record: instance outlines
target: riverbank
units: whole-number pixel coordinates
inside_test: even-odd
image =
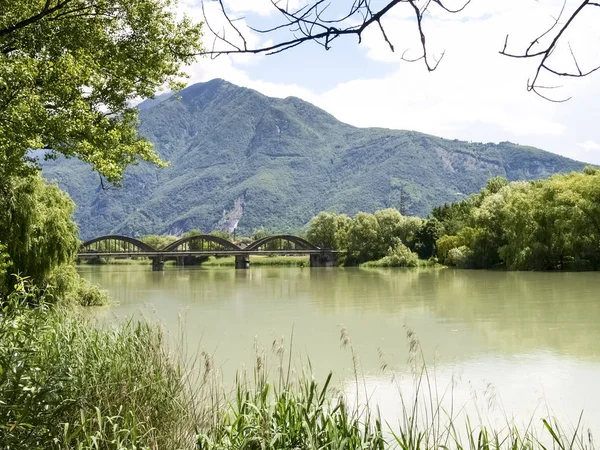
[[[74,449],[193,448],[199,419],[193,404],[194,398],[188,389],[185,369],[166,347],[164,337],[159,328],[142,321],[130,321],[117,327],[97,327],[76,309],[48,305],[44,296],[37,298],[38,306],[27,306],[36,293],[21,291],[4,301],[0,316],[0,447],[10,449]]]
[[[309,256],[258,256],[252,255],[250,258],[250,267],[258,266],[277,267],[310,267],[310,261]],[[202,267],[235,267],[235,257],[226,257],[220,258],[210,257],[208,260],[202,263]]]
[[[310,267],[310,262],[309,256],[289,256],[251,255],[250,260],[251,266],[293,267]],[[129,258],[104,258],[96,260],[87,260],[79,265],[121,265],[125,266],[130,265],[151,265],[152,261],[147,258],[139,258],[135,259]],[[210,257],[206,260],[200,263],[195,266],[208,267],[235,267],[235,256],[227,256],[225,257]],[[165,262],[165,265],[172,266],[176,265],[176,261],[170,260]]]
[[[74,310],[41,306],[30,309],[14,297],[0,313],[0,373],[14,376],[0,378],[0,442],[7,448],[191,449],[212,450],[260,448],[295,449],[388,449],[417,450],[425,448],[468,448],[472,450],[528,449],[543,450],[550,444],[562,449],[585,450],[594,448],[579,421],[570,430],[549,417],[532,417],[528,425],[521,427],[509,420],[498,429],[483,424],[485,417],[467,417],[462,413],[443,408],[444,394],[438,394],[435,377],[419,359],[420,349],[415,336],[409,334],[416,396],[403,399],[398,423],[390,423],[377,412],[376,406],[358,402],[347,393],[361,390],[364,380],[358,368],[354,370],[354,381],[348,386],[337,386],[332,374],[317,382],[309,369],[292,371],[283,342],[274,342],[272,353],[257,349],[254,368],[239,374],[233,386],[224,386],[215,356],[204,352],[199,354],[195,364],[182,363],[181,354],[169,347],[160,327],[136,320],[112,327],[97,327]],[[340,341],[355,361],[358,357],[348,336],[342,331]]]

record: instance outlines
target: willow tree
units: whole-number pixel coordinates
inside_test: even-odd
[[[6,195],[0,196],[0,266],[8,267],[9,273],[30,277],[33,282],[40,284],[44,282],[52,270],[60,265],[72,262],[79,245],[77,225],[72,220],[75,205],[68,195],[59,189],[56,184],[48,184],[38,174],[24,177],[11,177]],[[8,291],[14,280],[0,273],[0,293]]]
[[[133,99],[151,97],[163,87],[181,88],[181,66],[192,62],[192,54],[201,51],[201,26],[193,24],[187,17],[177,20],[174,1],[165,0],[0,0],[0,182],[12,175],[22,175],[32,171],[32,149],[44,149],[47,158],[62,154],[85,161],[110,182],[118,182],[126,166],[140,160],[163,164],[150,144],[136,133],[137,111],[132,105]]]
[[[345,236],[351,220],[346,214],[338,214],[326,212],[322,212],[312,218],[308,225],[307,238],[311,243],[321,248],[340,249],[344,246]]]

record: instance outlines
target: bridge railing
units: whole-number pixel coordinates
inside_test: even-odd
[[[329,266],[335,263],[337,252],[333,250],[320,249],[304,239],[294,235],[276,235],[259,239],[244,248],[217,236],[207,235],[197,235],[180,239],[160,249],[156,249],[140,240],[131,237],[118,235],[109,235],[100,237],[84,242],[80,248],[79,257],[84,258],[143,256],[153,259],[153,270],[161,270],[165,259],[174,259],[182,265],[186,257],[192,261],[197,257],[210,255],[221,256],[234,255],[236,259],[236,268],[247,268],[249,264],[249,256],[255,254],[262,254],[269,253],[282,255],[291,254],[297,254],[310,255],[310,266]]]

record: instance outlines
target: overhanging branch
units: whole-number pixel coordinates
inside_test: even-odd
[[[263,54],[270,55],[282,52],[308,42],[316,42],[328,50],[336,39],[344,36],[355,35],[360,43],[364,32],[371,26],[376,26],[392,52],[396,48],[382,22],[382,18],[399,5],[410,7],[416,20],[416,27],[421,45],[421,55],[417,58],[405,60],[410,61],[424,60],[428,70],[432,71],[436,69],[443,56],[429,57],[423,21],[433,5],[448,13],[459,13],[469,4],[471,0],[463,0],[458,8],[451,8],[448,4],[448,0],[390,0],[378,9],[373,8],[371,0],[356,0],[350,5],[349,10],[338,17],[330,18],[326,14],[330,9],[332,0],[315,0],[296,10],[292,10],[280,0],[271,0],[272,6],[281,15],[282,23],[267,29],[261,29],[249,26],[250,30],[259,34],[272,36],[274,33],[287,30],[292,36],[264,46],[251,47],[237,23],[240,19],[232,17],[225,7],[223,0],[212,0],[218,3],[220,12],[229,28],[236,36],[232,40],[227,34],[226,29],[219,31],[215,30],[209,19],[205,21],[206,25],[216,38],[211,49],[203,53],[213,58],[223,55],[242,54]],[[206,19],[205,2],[210,0],[202,0],[202,7]]]
[[[332,16],[331,10],[335,0],[310,0],[306,5],[295,10],[291,10],[286,0],[270,0],[275,11],[279,13],[281,21],[270,28],[262,29],[248,25],[250,31],[269,37],[274,42],[263,46],[251,46],[240,25],[241,18],[233,18],[225,6],[226,0],[202,0],[202,8],[205,13],[204,2],[217,2],[226,26],[220,31],[216,30],[208,19],[204,22],[214,36],[213,48],[201,54],[215,58],[221,55],[246,54],[262,54],[271,55],[288,50],[308,42],[314,42],[329,50],[336,39],[353,34],[361,44],[363,33],[371,26],[376,27],[392,52],[399,46],[386,30],[382,19],[394,8],[404,5],[413,13],[415,30],[420,42],[419,55],[407,58],[408,49],[401,55],[401,59],[410,62],[423,61],[429,71],[434,71],[444,56],[444,51],[439,56],[431,55],[428,44],[425,18],[434,6],[449,14],[461,13],[469,4],[471,0],[458,0],[458,7],[449,4],[454,0],[388,0],[375,9],[371,0],[352,0],[347,11]],[[600,65],[588,68],[581,64],[571,43],[566,41],[575,70],[567,70],[556,66],[556,61],[550,57],[564,41],[566,31],[574,27],[575,20],[587,11],[600,6],[599,0],[581,0],[574,12],[565,18],[566,0],[564,0],[560,13],[546,30],[530,41],[522,53],[509,51],[509,36],[507,35],[500,53],[505,56],[518,59],[539,59],[535,72],[527,85],[527,89],[548,100],[555,102],[565,101],[569,98],[552,98],[546,93],[559,87],[544,84],[540,81],[544,73],[559,77],[578,78],[587,76],[600,70]],[[233,37],[227,35],[227,31],[233,32]]]
[[[543,89],[554,89],[559,86],[545,86],[540,84],[540,78],[545,72],[560,77],[565,77],[578,78],[585,77],[599,70],[600,65],[588,70],[582,70],[574,52],[570,42],[567,43],[571,55],[576,69],[576,72],[554,68],[550,61],[552,55],[563,41],[566,31],[572,27],[575,19],[583,14],[587,7],[598,7],[600,4],[589,0],[583,0],[576,9],[567,19],[563,24],[561,21],[564,15],[566,6],[566,0],[564,0],[563,5],[559,14],[548,29],[534,39],[523,53],[513,53],[508,51],[509,40],[509,36],[507,35],[502,49],[499,54],[513,58],[520,59],[539,59],[533,78],[528,81],[527,89],[534,92],[543,98],[552,102],[565,102],[571,98],[552,98],[540,91]],[[542,39],[551,36],[550,42],[544,46],[541,45]]]

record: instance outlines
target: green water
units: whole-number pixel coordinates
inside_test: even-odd
[[[342,348],[340,338],[342,328],[348,332],[369,390],[388,418],[398,413],[397,391],[409,383],[407,328],[418,335],[427,362],[435,371],[439,386],[446,387],[455,379],[454,395],[458,403],[481,403],[495,415],[499,411],[518,418],[546,414],[547,404],[557,416],[569,418],[575,422],[582,409],[586,423],[600,436],[600,294],[600,273],[519,273],[441,270],[395,270],[280,268],[252,268],[246,271],[230,269],[186,269],[168,268],[163,272],[152,272],[147,266],[84,266],[79,269],[85,277],[103,286],[119,303],[101,311],[102,320],[117,321],[135,314],[160,321],[173,336],[183,335],[190,352],[206,351],[213,354],[226,379],[241,368],[252,366],[257,347],[273,360],[272,342],[282,338],[288,347],[293,333],[293,353],[296,367],[309,357],[316,376],[321,378],[331,369],[339,382],[351,379],[352,359],[349,348]]]

